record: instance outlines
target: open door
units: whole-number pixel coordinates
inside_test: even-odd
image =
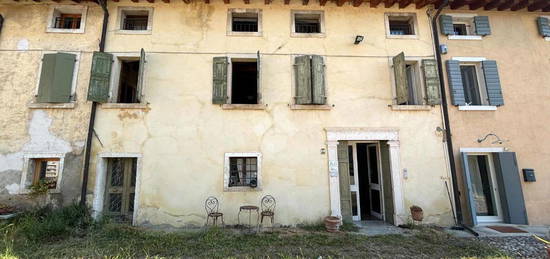
[[[370,205],[370,214],[375,217],[379,219],[383,219],[382,193],[381,176],[379,162],[379,158],[378,145],[374,143],[372,144],[367,144],[368,174]]]
[[[393,197],[392,185],[391,168],[389,148],[387,141],[382,141],[380,143],[381,173],[383,179],[382,184],[383,184],[384,216],[384,221],[389,223],[395,226],[394,214],[395,214],[394,210]]]

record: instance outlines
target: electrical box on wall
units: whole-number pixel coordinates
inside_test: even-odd
[[[523,173],[524,181],[527,182],[535,182],[536,180],[535,173],[534,169],[522,169]]]
[[[447,54],[448,52],[448,48],[446,44],[441,44],[440,46],[440,50],[441,54]]]

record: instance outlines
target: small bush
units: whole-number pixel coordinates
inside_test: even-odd
[[[25,213],[19,218],[17,224],[21,233],[27,238],[31,240],[54,240],[67,235],[83,233],[84,230],[89,227],[92,221],[88,213],[87,209],[76,204],[70,206],[57,209],[52,209],[48,207]]]

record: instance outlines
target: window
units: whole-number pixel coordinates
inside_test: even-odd
[[[305,56],[299,56],[295,57],[294,71],[295,81],[295,104],[302,105],[325,105],[327,100],[325,85],[325,66],[323,57],[316,55],[307,55]]]
[[[139,102],[137,94],[138,80],[139,74],[140,60],[124,59],[120,60],[121,67],[120,72],[118,92],[117,99],[116,103],[137,103]]]
[[[57,185],[57,180],[59,173],[59,158],[47,158],[45,159],[32,159],[32,163],[34,168],[34,171],[32,183],[33,185],[40,184],[46,184],[48,187],[48,189],[56,189]]]
[[[78,33],[83,33],[84,29],[87,7],[85,6],[54,6],[51,10],[47,31],[48,32]]]
[[[407,101],[404,103],[398,103],[401,105],[405,104],[412,105],[421,105],[424,103],[423,92],[421,86],[420,79],[420,75],[418,69],[418,62],[407,62],[405,66],[407,82]]]
[[[493,110],[486,106],[499,106],[504,104],[496,60],[486,60],[483,58],[455,57],[450,60],[446,61],[448,82],[451,89],[451,96],[454,105],[461,106],[459,109],[464,110],[473,110],[475,109],[462,107],[465,106],[485,106],[478,109]]]
[[[152,8],[142,7],[119,7],[119,30],[125,33],[150,33],[152,26],[151,27],[152,19]]]
[[[54,25],[54,28],[63,29],[78,29],[80,28],[81,18],[81,14],[67,14],[63,13],[58,17],[56,17]]]
[[[261,190],[261,153],[225,153],[225,159],[224,188],[226,191],[237,190]]]
[[[293,11],[292,14],[293,23],[292,32],[293,36],[318,35],[324,35],[324,16],[322,11]]]
[[[390,13],[386,15],[386,26],[388,36],[395,37],[409,36],[413,36],[417,34],[416,31],[416,15],[408,13]]]
[[[21,176],[20,193],[27,193],[31,191],[31,186],[39,184],[45,184],[47,187],[50,193],[56,193],[60,192],[64,160],[64,154],[60,153],[35,153],[31,154],[25,154],[23,157],[24,161],[23,166],[23,172]]]
[[[470,35],[475,35],[475,26],[473,21],[473,17],[470,18],[466,17],[467,18],[461,17],[453,17],[453,23],[454,35],[463,35],[461,36]]]
[[[36,103],[68,103],[74,100],[74,94],[76,83],[76,78],[78,67],[77,54],[57,52],[59,53],[47,53],[43,55],[40,70],[40,74],[38,82],[38,86],[36,96]]]
[[[450,14],[448,15],[441,15],[439,19],[440,23],[440,28],[442,33],[449,36],[449,40],[450,39],[482,40],[482,36],[491,35],[491,30],[488,16],[477,16],[474,14]]]
[[[227,26],[228,35],[242,35],[257,36],[261,36],[261,10],[257,9],[229,9],[228,12],[228,28]]]
[[[215,57],[213,60],[213,104],[229,104],[242,105],[238,107],[243,107],[247,105],[252,108],[257,106],[261,103],[259,91],[260,72],[259,65],[259,52],[256,59],[251,56],[235,57]]]
[[[440,99],[439,88],[440,86],[436,63],[434,59],[412,60],[406,60],[403,52],[392,59],[396,89],[396,105],[435,105],[440,103]]]
[[[479,64],[466,63],[460,65],[460,70],[463,84],[464,88],[464,96],[466,104],[471,105],[488,105],[487,95],[486,93],[485,84],[483,83],[482,72]]]

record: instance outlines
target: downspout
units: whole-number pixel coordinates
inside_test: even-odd
[[[95,119],[95,116],[97,108],[97,102],[93,101],[92,103],[89,123],[87,137],[85,152],[83,171],[83,176],[81,192],[80,205],[82,206],[86,206],[87,187],[88,183],[89,173],[89,167],[93,135]],[[103,21],[100,41],[99,44],[99,52],[104,52],[106,35],[109,16],[109,13],[107,7],[107,0],[97,0],[103,11]]]

